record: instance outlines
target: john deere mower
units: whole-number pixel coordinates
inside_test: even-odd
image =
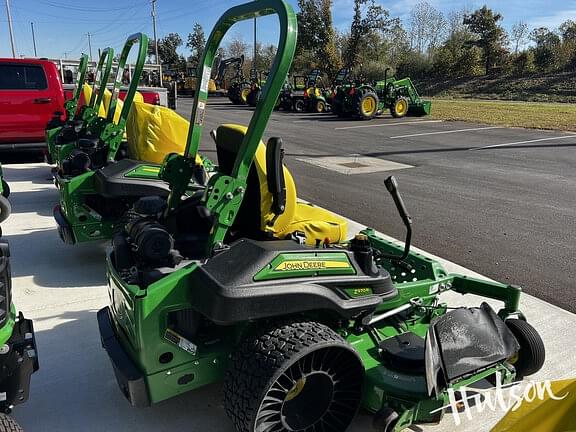
[[[102,51],[97,67],[95,78],[90,93],[90,97],[76,114],[76,109],[72,110],[77,104],[85,84],[77,80],[74,96],[69,104],[68,119],[64,125],[54,128],[48,127],[46,133],[46,140],[48,148],[48,155],[51,163],[55,163],[59,170],[63,168],[62,163],[67,160],[80,144],[80,139],[87,139],[100,133],[103,128],[104,119],[101,117],[104,110],[103,106],[104,90],[108,81],[112,67],[114,52],[113,48],[107,48]]]
[[[388,77],[389,69],[386,69],[384,79],[371,84],[360,81],[353,82],[339,87],[333,100],[333,112],[340,116],[353,116],[360,119],[369,120],[381,114],[388,109],[394,118],[401,118],[408,115],[417,116],[429,115],[431,111],[431,102],[422,100],[410,78],[406,78],[399,80],[393,77]]]
[[[64,105],[66,118],[63,122],[58,115],[47,125],[45,135],[47,146],[46,159],[47,163],[52,164],[56,157],[56,147],[57,143],[61,143],[66,134],[74,134],[75,139],[76,130],[81,127],[80,116],[77,116],[78,112],[78,105],[84,84],[85,80],[88,63],[88,56],[84,53],[80,59],[74,90],[72,98],[66,101]]]
[[[55,181],[60,193],[60,204],[54,208],[54,217],[58,225],[59,234],[64,242],[71,244],[110,238],[121,218],[136,200],[142,196],[151,195],[168,196],[168,185],[158,177],[160,165],[124,158],[117,160],[117,153],[124,135],[128,114],[131,107],[147,53],[148,38],[143,34],[138,33],[129,37],[121,55],[106,118],[98,118],[96,127],[90,129],[91,133],[85,134],[74,143],[74,147],[62,161],[55,176]],[[121,79],[122,71],[131,49],[135,44],[139,45],[138,56],[132,80],[119,115],[115,120],[116,105]],[[207,91],[207,81],[204,85]]]
[[[4,432],[21,432],[22,430],[13,418],[9,416],[14,406],[23,403],[28,400],[31,375],[38,370],[39,366],[37,354],[34,330],[32,321],[24,318],[22,312],[17,313],[12,300],[12,290],[9,243],[6,239],[0,236],[0,397],[0,430]],[[2,175],[2,171],[0,167],[0,216],[0,223],[8,218],[11,212],[11,208],[8,198],[10,190]]]
[[[259,71],[253,68],[250,72],[250,76],[251,86],[246,98],[246,102],[249,106],[254,107],[256,106],[260,97],[262,93],[262,89],[265,85],[269,72],[267,71]]]
[[[345,220],[325,210],[298,201],[294,179],[283,163],[282,139],[270,138],[265,146],[261,139],[294,56],[298,24],[292,7],[284,0],[261,0],[230,8],[217,22],[208,40],[201,64],[208,71],[222,39],[233,24],[258,16],[278,14],[280,35],[277,55],[249,126],[221,125],[211,134],[216,143],[218,167],[201,196],[185,196],[182,192],[190,182],[205,122],[207,91],[198,85],[185,154],[169,156],[160,173],[171,184],[168,200],[150,195],[135,202],[120,229],[114,237],[107,256],[110,305],[97,312],[101,341],[111,360],[120,389],[134,406],[147,406],[215,382],[224,381],[224,407],[237,431],[345,431],[361,407],[374,413],[375,424],[383,431],[399,431],[414,423],[440,421],[449,390],[500,377],[506,383],[537,371],[542,366],[544,350],[540,339],[518,308],[521,291],[518,287],[447,273],[439,263],[410,250],[411,222],[393,177],[384,182],[408,230],[405,246],[384,240],[369,228],[347,240]],[[486,303],[470,308],[449,308],[438,296],[447,291],[477,295],[504,303],[497,313]]]

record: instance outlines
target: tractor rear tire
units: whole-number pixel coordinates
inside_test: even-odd
[[[545,359],[545,346],[538,332],[528,322],[518,319],[508,319],[505,322],[509,329],[518,341],[520,348],[517,359],[513,364],[516,370],[516,377],[520,380],[539,371],[543,366]]]
[[[23,430],[19,424],[14,420],[14,418],[6,414],[2,413],[0,415],[0,432],[23,432]]]
[[[327,432],[344,432],[357,413],[361,401],[364,370],[362,362],[352,347],[330,328],[320,323],[305,321],[278,324],[244,340],[237,351],[233,353],[224,384],[224,402],[226,411],[238,432],[248,432],[274,430],[289,432],[309,430],[321,430]]]
[[[360,95],[357,99],[356,112],[359,117],[364,120],[370,120],[375,117],[378,111],[379,100],[377,94],[371,91],[366,91]]]
[[[390,110],[392,117],[397,118],[401,118],[405,117],[408,113],[409,109],[409,102],[407,98],[403,97],[399,97],[393,104],[390,109]]]

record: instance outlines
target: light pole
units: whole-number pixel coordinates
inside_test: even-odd
[[[89,57],[91,61],[92,59],[92,55],[91,40],[91,36],[92,36],[90,32],[87,33],[89,48]]]
[[[12,20],[9,0],[5,0],[6,9],[9,28],[9,32],[11,44],[12,54],[13,58],[16,58],[16,52],[14,39],[13,30]]]
[[[34,56],[37,57],[37,50],[35,37],[34,24],[35,23],[31,22],[32,37],[34,50]]]
[[[152,10],[151,14],[153,22],[153,34],[154,42],[155,56],[155,60],[156,64],[159,64],[158,45],[157,35],[156,24],[156,1],[158,0],[152,0]]]

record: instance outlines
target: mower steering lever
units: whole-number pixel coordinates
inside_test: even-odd
[[[408,213],[404,203],[399,193],[397,181],[394,176],[391,176],[386,179],[384,183],[386,187],[393,199],[397,209],[407,230],[405,241],[405,246],[403,254],[401,256],[381,254],[379,258],[384,258],[396,261],[404,261],[408,256],[410,251],[412,232],[412,219]]]

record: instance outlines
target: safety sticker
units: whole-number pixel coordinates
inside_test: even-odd
[[[165,339],[176,345],[180,348],[192,355],[196,355],[197,351],[197,346],[173,330],[171,329],[166,329],[165,335]]]
[[[208,91],[209,82],[211,75],[211,68],[207,67],[204,70],[201,83],[201,91],[207,93]]]
[[[196,112],[195,120],[195,124],[202,126],[204,123],[205,112],[206,106],[205,102],[199,101],[198,104]]]

